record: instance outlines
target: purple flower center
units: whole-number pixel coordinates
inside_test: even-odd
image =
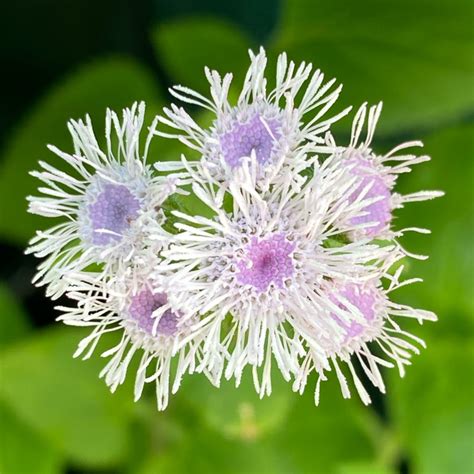
[[[261,115],[257,114],[245,123],[236,122],[230,131],[223,134],[220,138],[221,149],[225,160],[229,166],[233,168],[239,166],[243,157],[249,157],[254,150],[258,163],[263,164],[267,163],[271,159],[271,154],[277,141],[281,135],[281,125],[278,119],[264,119]]]
[[[279,233],[262,240],[253,237],[250,243],[245,247],[245,256],[237,262],[238,272],[236,276],[238,282],[244,285],[251,285],[260,292],[265,292],[272,283],[279,288],[282,288],[285,280],[293,275],[294,269],[293,260],[291,254],[295,248],[295,244],[288,241],[283,233]]]
[[[345,311],[352,312],[340,301],[341,297],[345,299],[359,310],[365,320],[369,323],[375,319],[376,313],[375,315],[376,294],[375,290],[365,289],[358,285],[352,284],[348,284],[331,297],[332,301]],[[336,320],[339,326],[345,330],[347,339],[350,339],[358,336],[363,333],[364,329],[363,325],[355,321],[348,323],[344,321],[334,313],[330,316],[335,320]]]
[[[351,171],[354,175],[362,177],[358,189],[349,197],[350,202],[354,202],[366,186],[370,184],[370,188],[363,199],[380,198],[379,200],[366,206],[363,210],[367,214],[360,216],[351,218],[351,224],[355,225],[367,223],[377,223],[374,225],[363,229],[364,234],[370,237],[375,237],[381,233],[390,222],[392,217],[391,194],[390,190],[383,178],[371,164],[368,160],[359,157],[355,157],[349,160],[349,165],[353,166]]]
[[[155,320],[152,316],[153,312],[167,303],[167,296],[163,293],[154,294],[148,289],[144,289],[133,297],[129,309],[129,314],[137,323],[141,329],[151,335],[153,334],[153,327]],[[174,335],[177,330],[178,317],[175,313],[168,309],[162,314],[157,326],[157,334],[161,335],[170,336]]]
[[[88,206],[89,216],[93,228],[92,240],[95,245],[106,245],[111,242],[120,240],[123,232],[129,227],[132,220],[136,218],[140,207],[139,201],[130,191],[126,186],[115,184],[106,184],[94,203]]]

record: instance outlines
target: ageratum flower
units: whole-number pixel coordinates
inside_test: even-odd
[[[140,398],[146,383],[155,383],[158,410],[164,410],[168,403],[170,391],[175,394],[179,388],[184,374],[197,372],[205,374],[213,384],[219,385],[222,362],[216,358],[221,351],[217,351],[212,361],[203,351],[203,342],[209,335],[206,328],[193,329],[195,317],[182,321],[183,312],[172,305],[170,296],[173,290],[166,283],[166,278],[162,275],[159,281],[151,278],[152,272],[160,266],[160,260],[154,252],[146,251],[137,259],[138,265],[128,267],[122,274],[123,266],[118,270],[114,279],[105,285],[97,281],[96,275],[85,272],[68,275],[69,289],[67,295],[77,305],[57,307],[63,313],[58,319],[69,325],[92,327],[92,332],[80,342],[74,356],[86,359],[92,355],[101,339],[108,333],[117,334],[112,346],[100,355],[110,359],[100,374],[113,393],[125,380],[133,357],[138,359],[134,388],[135,401]],[[111,339],[106,339],[106,343],[111,344]]]
[[[47,294],[55,298],[61,295],[67,286],[63,277],[70,271],[77,272],[99,263],[103,274],[113,274],[116,264],[126,264],[132,257],[139,241],[144,241],[143,226],[149,220],[160,220],[159,205],[176,189],[177,179],[152,177],[152,168],[146,162],[150,141],[153,135],[148,133],[144,148],[140,148],[140,135],[144,120],[145,103],[133,104],[132,109],[124,109],[122,121],[114,112],[108,110],[106,117],[106,145],[102,149],[95,136],[90,119],[69,122],[68,127],[73,140],[74,150],[72,154],[63,152],[50,144],[49,148],[64,161],[57,168],[45,162],[39,162],[42,170],[30,173],[46,185],[38,189],[42,196],[29,196],[29,212],[51,218],[64,219],[48,230],[38,231],[26,251],[46,260],[41,263],[34,281],[37,285],[48,285]],[[69,172],[64,171],[65,164]]]
[[[222,335],[222,344],[227,349],[225,377],[235,377],[238,385],[245,366],[252,365],[257,392],[262,396],[271,392],[270,372],[273,356],[286,381],[299,372],[299,358],[305,355],[305,341],[315,336],[305,328],[317,326],[317,336],[324,335],[329,340],[343,341],[345,333],[338,320],[325,315],[334,310],[341,321],[349,324],[351,319],[334,303],[326,288],[331,281],[338,280],[352,284],[360,284],[380,274],[381,265],[394,249],[390,245],[382,247],[365,239],[345,243],[336,239],[342,235],[362,229],[368,224],[354,224],[353,220],[370,201],[361,199],[351,202],[347,198],[358,186],[357,180],[346,173],[338,160],[328,159],[321,165],[314,161],[312,176],[299,194],[290,187],[280,188],[263,196],[255,191],[257,176],[256,157],[252,156],[250,164],[245,163],[235,173],[239,175],[229,188],[233,201],[232,210],[224,211],[222,194],[216,191],[218,184],[203,178],[200,172],[189,168],[195,194],[217,214],[213,219],[175,211],[178,233],[163,254],[167,261],[165,267],[172,273],[171,281],[180,282],[186,290],[177,301],[185,314],[202,315],[200,324],[221,328],[228,320],[229,332]],[[320,357],[326,359],[324,347],[320,345]],[[318,347],[318,339],[314,338],[312,347]],[[363,323],[363,314],[354,317]]]
[[[319,405],[321,381],[327,380],[326,371],[335,371],[344,398],[350,398],[351,390],[341,365],[346,365],[357,392],[364,403],[369,404],[371,399],[354,366],[355,359],[368,380],[384,394],[385,388],[380,367],[392,368],[396,365],[401,377],[405,375],[405,366],[410,364],[411,354],[419,354],[419,347],[426,347],[423,340],[403,330],[394,317],[414,318],[421,324],[425,321],[437,321],[436,315],[432,312],[413,308],[389,300],[391,292],[401,287],[420,280],[415,278],[400,283],[399,279],[404,267],[400,266],[394,275],[385,271],[384,276],[390,280],[388,288],[384,289],[381,280],[376,278],[360,283],[350,283],[339,280],[328,282],[325,291],[335,307],[326,310],[326,314],[320,316],[335,321],[342,331],[345,337],[337,339],[329,338],[319,332],[318,327],[310,323],[306,330],[313,336],[308,341],[308,350],[300,366],[300,371],[295,378],[293,389],[302,393],[313,370],[318,374],[315,392],[315,403]],[[393,263],[405,255],[399,253],[389,264]],[[341,313],[336,312],[336,307],[345,314],[345,318],[341,318]],[[326,357],[321,359],[320,352],[322,347]],[[317,347],[311,347],[316,339]]]
[[[401,196],[394,189],[399,174],[409,171],[414,164],[429,160],[427,156],[399,155],[399,151],[422,143],[408,141],[381,157],[370,148],[382,105],[361,107],[355,116],[349,147],[338,147],[329,127],[349,110],[325,117],[342,90],[305,62],[297,66],[283,54],[277,59],[275,87],[267,91],[266,56],[263,49],[256,55],[250,53],[251,64],[236,103],[229,101],[232,74],[222,77],[215,71],[205,70],[211,88],[211,100],[181,85],[171,89],[172,95],[188,104],[200,106],[212,113],[212,125],[203,129],[183,108],[173,105],[152,123],[143,148],[139,145],[145,110],[144,103],[125,110],[121,121],[114,112],[107,111],[105,147],[98,145],[89,119],[68,124],[75,146],[72,155],[50,147],[71,170],[67,173],[41,161],[41,171],[32,173],[44,182],[40,197],[30,197],[29,211],[43,216],[65,218],[49,230],[38,232],[27,251],[44,258],[34,281],[47,287],[47,294],[54,298],[66,292],[74,304],[62,306],[60,320],[71,325],[91,327],[92,331],[79,345],[75,355],[90,358],[100,340],[110,346],[102,355],[110,359],[100,375],[113,391],[126,380],[132,358],[139,357],[135,381],[135,400],[140,397],[146,383],[155,382],[158,409],[164,409],[186,373],[201,372],[217,387],[222,376],[239,384],[244,370],[250,367],[259,396],[270,395],[272,366],[275,361],[285,380],[293,382],[293,390],[303,392],[312,373],[317,379],[314,401],[319,402],[321,383],[334,371],[345,398],[350,396],[348,372],[364,404],[371,401],[362,379],[385,391],[381,367],[397,367],[402,377],[410,359],[425,343],[398,326],[402,317],[434,321],[436,315],[391,301],[392,291],[418,279],[402,280],[401,260],[411,255],[396,239],[406,231],[429,232],[420,228],[393,229],[393,212],[408,202],[434,198],[443,193],[423,191]],[[146,164],[149,146],[154,134],[179,140],[199,155],[197,160]],[[194,192],[187,202],[176,197],[187,185]],[[364,141],[359,140],[367,118],[368,133]],[[112,333],[119,337],[111,344],[107,334]],[[169,130],[157,130],[159,123]]]
[[[174,105],[164,109],[164,116],[159,118],[159,122],[171,128],[171,132],[156,131],[158,135],[178,139],[201,155],[201,164],[205,164],[213,175],[221,181],[231,180],[236,170],[246,160],[253,156],[258,167],[259,188],[265,189],[273,178],[283,176],[287,165],[298,167],[298,159],[303,157],[299,150],[310,143],[313,152],[328,151],[323,135],[333,123],[346,113],[349,109],[328,118],[323,118],[339,96],[341,86],[334,88],[335,79],[324,84],[324,75],[318,70],[312,73],[312,65],[303,62],[298,66],[288,61],[285,53],[280,55],[277,62],[275,87],[268,92],[265,74],[267,62],[265,51],[261,49],[257,56],[249,51],[251,63],[236,105],[230,104],[229,95],[233,74],[228,73],[222,78],[217,71],[204,70],[210,85],[211,100],[184,86],[175,86],[170,89],[171,94],[183,102],[199,106],[211,112],[215,117],[210,128],[203,128],[181,107]],[[166,169],[170,169],[173,164],[165,163]],[[308,117],[307,122],[302,121]]]
[[[382,102],[369,108],[367,122],[367,134],[365,140],[361,142],[360,137],[365,124],[367,113],[367,105],[363,104],[357,112],[353,122],[351,138],[349,146],[340,152],[350,174],[358,177],[360,182],[359,188],[348,199],[353,200],[358,198],[362,192],[376,200],[366,207],[364,215],[354,218],[354,223],[373,222],[371,226],[363,228],[360,235],[375,238],[391,238],[403,235],[404,232],[409,230],[427,233],[426,229],[413,228],[405,229],[394,232],[391,227],[394,209],[402,208],[405,203],[432,199],[444,195],[438,191],[421,191],[406,195],[400,195],[393,190],[399,174],[410,172],[413,165],[424,162],[429,161],[430,157],[426,155],[418,156],[411,154],[399,156],[399,152],[408,148],[424,146],[421,141],[411,141],[400,144],[384,155],[380,156],[374,153],[371,146],[376,126],[382,110]],[[352,238],[358,238],[354,234]]]

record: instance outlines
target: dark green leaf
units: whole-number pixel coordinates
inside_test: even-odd
[[[429,331],[441,337],[449,332],[462,336],[471,336],[474,332],[474,301],[472,294],[474,255],[472,236],[474,229],[474,196],[473,192],[474,174],[474,126],[467,125],[445,130],[428,137],[425,141],[425,152],[432,156],[432,161],[415,168],[411,174],[403,176],[398,190],[404,194],[424,189],[440,189],[446,192],[445,196],[435,201],[409,204],[400,212],[396,222],[396,228],[416,226],[431,228],[432,235],[409,234],[401,241],[409,250],[431,256],[428,261],[410,261],[409,277],[415,276],[424,278],[424,283],[407,287],[396,293],[396,299],[438,312],[440,320],[438,324],[423,328],[423,332]]]
[[[275,53],[286,50],[293,59],[310,61],[325,72],[329,77],[335,77],[344,84],[343,103],[357,106],[365,101],[376,102],[383,100],[385,105],[380,127],[384,131],[404,130],[414,126],[441,123],[472,110],[474,103],[474,90],[471,85],[474,77],[472,14],[472,2],[468,0],[385,0],[382,7],[378,0],[368,0],[361,2],[346,0],[327,1],[321,0],[287,0],[281,16],[281,30],[276,36],[272,49]]]
[[[0,281],[0,348],[21,337],[29,331],[30,325],[27,316],[6,284]]]
[[[234,80],[241,81],[245,75],[248,64],[247,49],[253,46],[249,40],[239,29],[221,20],[209,18],[190,18],[172,22],[158,26],[153,33],[153,38],[156,52],[159,60],[163,62],[167,72],[174,83],[180,84],[193,88],[202,93],[208,93],[209,85],[204,74],[204,65],[217,70],[223,75],[228,72],[233,72]]]
[[[474,460],[472,448],[474,441],[474,405],[473,401],[474,385],[472,375],[474,371],[474,354],[472,341],[454,341],[439,341],[414,361],[413,367],[409,368],[405,379],[400,379],[392,370],[389,391],[389,400],[394,421],[399,431],[404,448],[410,455],[414,471],[418,474],[444,473],[455,474],[465,474],[474,470]]]

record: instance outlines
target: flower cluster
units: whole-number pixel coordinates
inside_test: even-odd
[[[313,373],[316,381],[315,400],[319,403],[320,385],[333,371],[346,398],[352,383],[364,403],[371,402],[363,381],[385,391],[380,368],[397,366],[400,376],[424,342],[400,328],[399,319],[436,320],[435,314],[391,301],[391,292],[418,279],[402,280],[403,259],[413,256],[399,244],[399,237],[408,231],[427,233],[423,228],[394,229],[394,211],[408,202],[435,198],[443,193],[424,191],[402,196],[394,191],[398,175],[430,157],[404,153],[407,148],[422,146],[420,142],[403,143],[384,155],[378,155],[370,148],[382,105],[360,107],[354,118],[350,142],[346,147],[336,143],[330,127],[351,110],[329,113],[342,89],[309,64],[295,65],[282,53],[277,60],[274,88],[267,91],[265,51],[250,55],[251,64],[236,103],[228,100],[233,76],[206,69],[211,99],[180,85],[169,92],[186,105],[200,106],[213,116],[210,126],[202,127],[182,106],[173,104],[149,125],[144,143],[140,139],[145,119],[145,104],[135,104],[120,116],[107,110],[104,144],[97,140],[89,118],[68,123],[74,146],[73,154],[48,147],[63,160],[59,169],[40,161],[41,170],[31,173],[43,182],[39,197],[29,197],[29,212],[60,219],[56,225],[34,236],[27,251],[43,259],[34,281],[53,298],[66,294],[70,303],[59,307],[64,324],[91,327],[91,333],[81,341],[75,355],[89,358],[105,334],[116,333],[116,340],[102,355],[110,359],[100,375],[113,391],[124,382],[132,359],[136,357],[135,398],[139,399],[146,383],[155,383],[158,409],[164,409],[186,373],[202,373],[217,387],[223,376],[238,383],[249,365],[259,396],[271,394],[272,364],[301,393]],[[150,165],[150,145],[156,135],[181,141],[194,157],[165,161],[156,156]]]

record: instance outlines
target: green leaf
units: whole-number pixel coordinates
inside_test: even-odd
[[[285,463],[285,453],[277,451],[271,443],[264,440],[245,441],[241,440],[229,440],[212,432],[203,429],[188,432],[188,436],[184,442],[174,446],[172,450],[153,455],[146,462],[138,474],[149,474],[162,473],[185,474],[191,472],[213,474],[286,474],[294,471]]]
[[[313,393],[314,385],[309,384],[304,395],[298,399],[288,416],[286,421],[275,436],[275,445],[278,451],[285,452],[288,465],[292,466],[289,472],[316,474],[337,473],[340,465],[347,462],[367,461],[377,456],[378,443],[382,440],[377,438],[372,434],[375,414],[368,408],[363,406],[354,392],[352,400],[343,400],[335,375],[329,374],[329,381],[322,384],[321,389],[321,401],[318,407],[314,406]]]
[[[183,384],[180,397],[185,398],[204,423],[204,427],[188,422],[192,417],[186,416],[186,433],[190,439],[165,450],[156,460],[162,471],[155,466],[155,472],[188,472],[193,463],[202,463],[201,472],[196,467],[196,472],[261,473],[285,473],[292,472],[314,474],[338,474],[340,465],[346,462],[375,462],[377,452],[384,438],[379,432],[373,433],[374,415],[356,399],[344,400],[334,379],[322,385],[322,406],[315,407],[311,385],[303,397],[291,392],[291,386],[283,381],[275,386],[271,396],[260,401],[253,395],[249,380],[243,379],[243,389],[235,389],[226,384],[220,389],[213,389],[207,384]]]
[[[372,462],[359,462],[357,463],[347,463],[340,466],[337,471],[337,474],[395,474],[394,470],[379,465]]]
[[[105,362],[96,358],[86,362],[72,358],[72,353],[78,341],[78,334],[84,336],[84,332],[77,329],[64,328],[48,330],[25,342],[10,346],[0,354],[0,364],[2,379],[0,386],[0,398],[14,411],[18,418],[44,436],[58,451],[62,452],[78,465],[98,467],[116,465],[127,452],[128,440],[127,428],[132,414],[133,406],[131,394],[126,394],[123,390],[112,395],[98,375]]]
[[[66,151],[72,151],[72,141],[66,126],[67,120],[71,118],[82,118],[88,113],[91,117],[96,128],[96,134],[99,139],[104,136],[105,111],[107,107],[118,110],[126,106],[130,106],[134,101],[144,100],[149,103],[149,115],[156,113],[159,100],[153,79],[149,72],[134,61],[126,59],[108,59],[88,65],[79,70],[52,89],[34,108],[13,134],[4,149],[0,171],[0,236],[13,242],[23,243],[33,236],[34,231],[51,224],[47,219],[26,214],[26,196],[34,193],[39,185],[37,180],[28,175],[29,171],[37,168],[37,160],[42,159],[60,167],[61,163],[60,159],[47,150],[46,145],[51,143]]]
[[[0,430],[1,434],[0,439],[1,444],[0,455],[0,472],[7,474],[27,474],[31,473],[40,474],[54,474],[62,472],[62,462],[58,453],[45,441],[15,416],[15,414],[2,403],[0,403]]]
[[[474,103],[474,90],[471,85],[474,78],[474,62],[472,56],[474,37],[472,29],[472,2],[468,0],[388,0],[383,2],[383,8],[378,0],[355,2],[351,0],[287,0],[281,15],[281,29],[276,35],[272,48],[275,54],[286,50],[292,59],[310,61],[331,77],[335,77],[344,84],[342,104],[357,106],[366,100],[373,103],[383,99],[385,105],[379,131],[389,132],[408,129],[415,126],[443,123],[472,110]]]
[[[29,331],[30,327],[27,315],[21,307],[13,294],[4,282],[0,282],[0,348],[2,348],[13,341],[21,337]]]
[[[153,41],[158,60],[162,62],[173,83],[181,84],[194,89],[202,93],[208,93],[209,85],[204,74],[204,66],[216,69],[223,75],[228,72],[232,72],[235,80],[240,81],[244,78],[248,64],[248,57],[247,50],[253,46],[244,33],[231,24],[218,19],[208,18],[190,18],[175,21],[157,26],[153,33]]]
[[[228,438],[245,440],[258,439],[277,429],[285,421],[294,399],[290,385],[283,380],[280,374],[275,373],[272,382],[272,395],[260,399],[255,390],[250,372],[246,371],[243,376],[240,386],[236,389],[234,381],[222,381],[221,386],[217,388],[211,385],[201,376],[195,376],[184,382],[181,392],[181,396],[188,401],[209,428],[213,429]]]
[[[398,430],[405,449],[411,457],[411,463],[416,474],[430,474],[435,472],[454,474],[463,474],[474,471],[474,458],[472,452],[472,446],[474,442],[474,412],[473,393],[474,353],[472,341],[453,341],[439,342],[430,348],[416,360],[407,372],[406,378],[402,380],[392,370],[388,393],[388,398],[394,422]]]
[[[290,472],[283,456],[276,449],[269,435],[276,428],[268,425],[261,429],[248,429],[249,425],[244,424],[245,430],[228,428],[235,415],[232,411],[235,405],[232,400],[236,398],[232,396],[230,401],[221,399],[215,394],[207,392],[220,406],[216,406],[216,415],[209,413],[212,408],[205,402],[206,390],[211,389],[209,383],[200,376],[194,376],[185,380],[178,395],[174,397],[165,413],[157,413],[154,402],[141,414],[142,425],[146,426],[148,434],[140,444],[149,455],[136,460],[126,472],[143,474],[160,473],[171,473],[175,474],[197,472],[213,474],[267,473],[284,474]],[[231,412],[225,416],[220,408],[225,404]],[[262,417],[257,414],[256,420],[270,419],[268,414]],[[242,395],[244,399],[255,398],[247,396],[245,388]],[[215,421],[222,421],[224,427],[216,426]]]
[[[395,297],[401,301],[438,312],[440,320],[436,325],[427,325],[423,332],[429,331],[438,337],[449,333],[464,337],[471,337],[474,333],[474,300],[472,296],[472,269],[474,265],[474,251],[471,231],[474,227],[474,200],[472,184],[474,180],[474,125],[465,125],[440,132],[426,138],[424,152],[432,156],[432,161],[415,168],[412,173],[403,176],[397,190],[404,194],[424,189],[442,189],[447,195],[432,202],[411,203],[399,212],[396,222],[396,228],[411,227],[425,227],[433,230],[430,236],[409,233],[402,241],[403,245],[412,252],[430,255],[429,261],[411,261],[408,276],[424,278],[423,284],[408,286],[396,292]]]

